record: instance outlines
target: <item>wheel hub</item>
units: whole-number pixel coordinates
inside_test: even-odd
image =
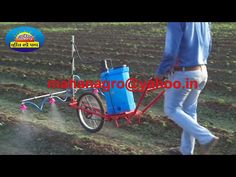
[[[84,114],[87,119],[91,119],[92,117],[92,113],[89,113],[85,111]],[[85,110],[91,111],[93,110],[89,107],[85,107]]]

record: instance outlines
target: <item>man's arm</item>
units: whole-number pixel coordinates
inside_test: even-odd
[[[167,30],[165,46],[164,54],[161,62],[156,72],[157,77],[162,77],[168,73],[175,64],[179,49],[183,34],[183,28],[184,28],[183,24],[182,24],[178,22],[170,22],[169,24],[168,22]]]

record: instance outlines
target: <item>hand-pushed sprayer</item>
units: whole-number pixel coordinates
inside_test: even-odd
[[[134,102],[134,98],[133,91],[128,90],[124,88],[121,89],[117,86],[104,93],[99,89],[95,89],[91,87],[81,89],[88,91],[79,96],[78,100],[75,99],[75,94],[79,89],[74,87],[74,82],[72,82],[72,87],[62,91],[51,93],[22,100],[20,108],[23,112],[27,110],[27,106],[31,106],[37,110],[42,111],[46,103],[52,104],[56,104],[56,101],[67,102],[69,99],[69,107],[76,109],[78,118],[82,126],[88,131],[93,133],[99,131],[103,126],[104,121],[114,121],[118,128],[120,119],[125,119],[129,125],[134,117],[137,121],[140,124],[142,115],[148,110],[157,102],[161,99],[165,92],[162,86],[158,86],[150,88],[148,84],[147,85],[144,91],[141,95],[137,104]],[[129,68],[125,65],[118,67],[113,67],[111,60],[104,60],[101,64],[102,68],[102,72],[100,76],[102,81],[123,81],[125,84],[130,78],[129,72]],[[77,57],[81,58],[78,51],[77,47],[75,44],[74,36],[72,36],[71,45],[72,43],[71,64],[71,79],[74,80],[75,79],[80,80],[79,76],[75,74],[75,53],[77,53]],[[148,93],[160,89],[162,89],[153,100],[148,104],[141,109],[141,104]],[[41,104],[37,105],[34,101],[42,98]],[[100,94],[105,99],[106,107],[104,107],[104,102],[99,95]],[[111,61],[110,62],[111,67],[109,69],[107,61]],[[147,81],[150,82],[154,79],[152,78]],[[58,96],[60,95],[64,95],[64,98]]]

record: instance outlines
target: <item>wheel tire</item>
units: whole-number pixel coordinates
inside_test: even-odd
[[[77,109],[77,114],[79,121],[84,129],[86,129],[88,132],[95,133],[99,131],[100,131],[103,126],[104,122],[104,118],[96,116],[98,119],[99,117],[99,122],[96,127],[93,128],[87,124],[85,120],[87,120],[91,118],[87,118],[85,114],[87,114],[92,117],[96,115],[94,115],[87,113],[86,113],[81,110]],[[83,94],[78,98],[78,102],[77,105],[80,106],[83,104],[82,101],[87,98],[89,97],[93,99],[93,101],[96,101],[97,105],[99,108],[102,115],[105,113],[105,110],[101,100],[96,94],[89,92],[87,92]],[[95,121],[97,120],[93,120],[91,121]]]

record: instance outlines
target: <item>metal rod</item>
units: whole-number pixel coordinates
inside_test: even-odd
[[[50,97],[51,96],[60,94],[68,92],[65,90],[63,91],[57,92],[49,94],[47,94],[43,95],[30,98],[22,100],[22,102],[24,102],[37,99],[46,97]]]
[[[146,94],[148,91],[148,86],[147,86],[141,96],[136,107],[134,111],[134,113],[135,115],[138,110],[143,100],[146,95]]]
[[[71,40],[72,44],[72,64],[71,68],[72,66],[71,71],[71,75],[73,81],[74,79],[74,73],[75,69],[74,64],[74,58],[75,46],[74,35],[72,35],[72,42]],[[75,96],[74,86],[74,83],[72,83],[72,96],[73,100]]]
[[[50,97],[50,96],[62,94],[67,92],[67,90],[65,90],[63,91],[57,92],[43,95],[37,96],[30,98],[22,100],[22,102],[30,101],[33,100],[46,97]],[[84,90],[91,89],[91,86],[88,86],[88,88],[81,88]],[[76,91],[80,89],[78,88],[73,89]]]
[[[149,88],[149,85],[147,85],[147,86],[141,96],[136,107],[134,111],[134,114],[136,114],[139,109],[140,106],[147,93],[150,91],[158,90],[159,89],[164,87],[160,86],[153,88]],[[156,97],[158,97],[157,100],[155,98],[153,103],[152,101],[150,105],[149,103],[148,106],[152,105],[151,106],[159,99],[159,95]],[[143,112],[142,110],[142,113],[146,112],[149,107],[147,107],[147,109],[145,108]],[[151,79],[150,78],[148,82],[149,84],[149,81],[153,80]],[[164,93],[161,93],[163,94],[160,94],[161,97]]]
[[[142,114],[144,114],[147,110],[151,108],[152,106],[153,105],[164,95],[165,91],[164,89],[163,91],[162,91],[158,94],[156,98],[155,98],[142,110]]]

